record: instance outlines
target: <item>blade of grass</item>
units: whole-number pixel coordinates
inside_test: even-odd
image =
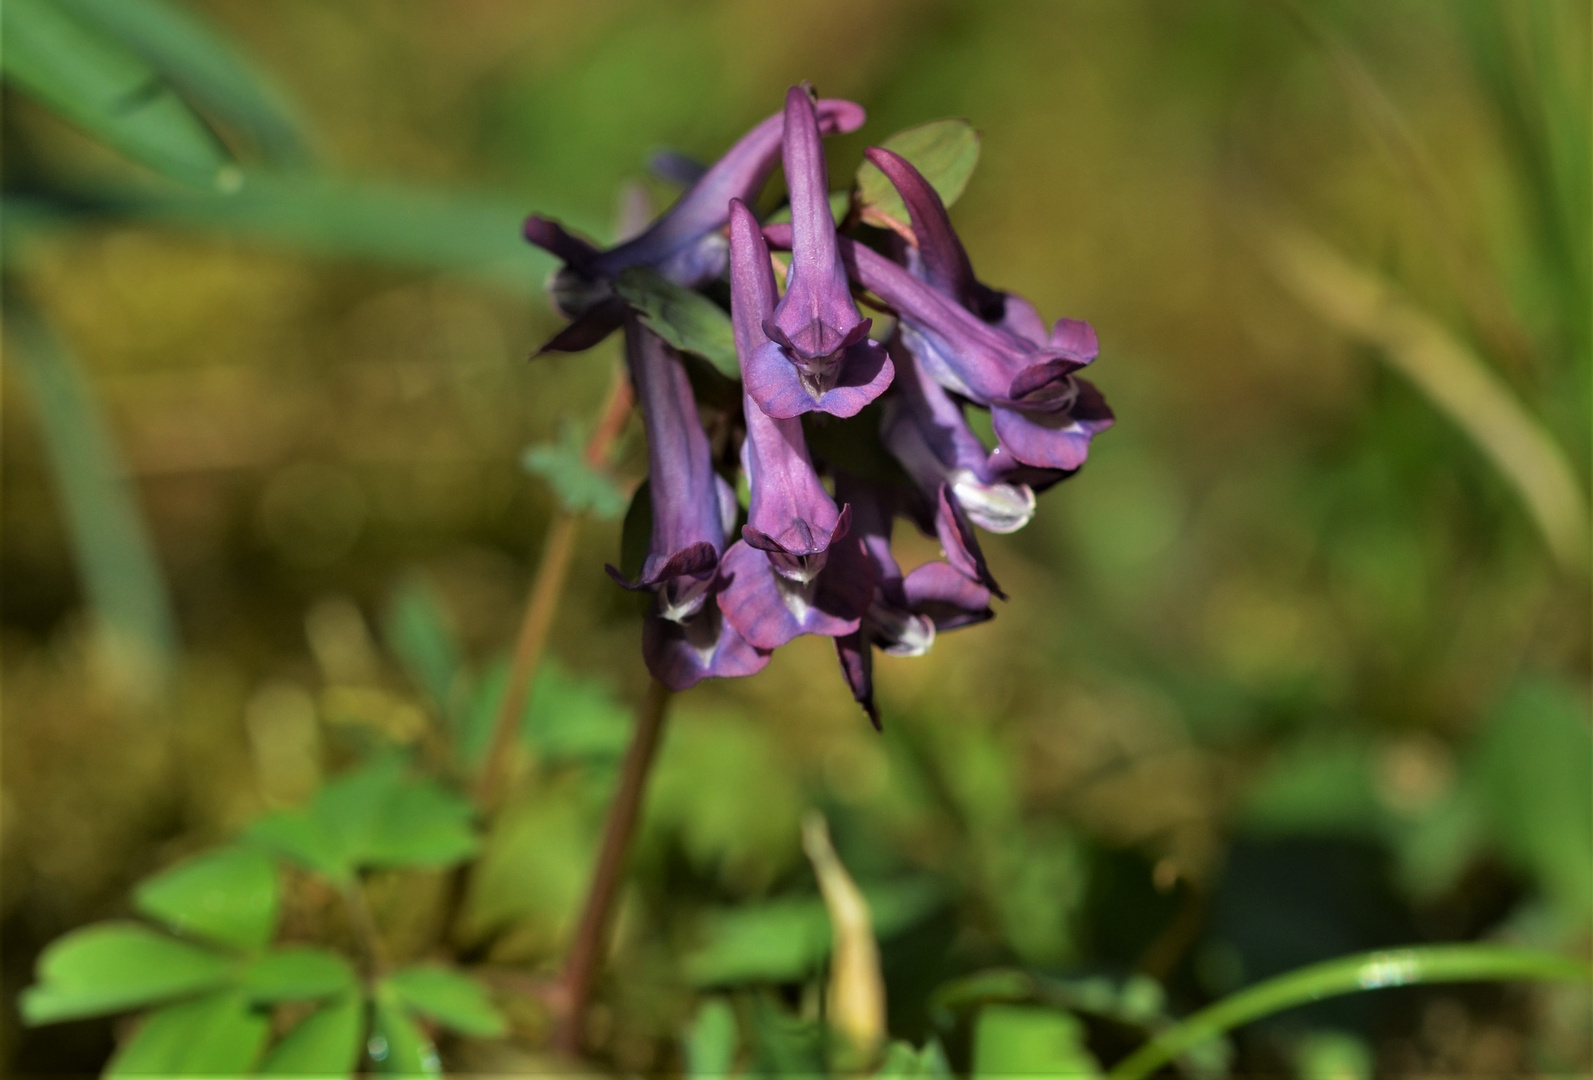
[[[184,8],[161,0],[56,0],[59,5],[140,56],[191,101],[218,120],[247,134],[273,164],[301,164],[306,158],[298,118],[280,93],[222,36]]]
[[[88,601],[105,636],[109,656],[132,688],[153,690],[170,671],[177,635],[165,583],[136,496],[99,403],[78,364],[24,299],[9,289],[4,293],[6,329],[14,346],[8,356],[31,399]]]
[[[520,232],[525,209],[488,196],[435,190],[388,182],[356,181],[310,176],[278,177],[251,171],[237,192],[224,196],[179,196],[125,192],[85,192],[76,205],[91,213],[235,235],[265,245],[326,256],[365,259],[428,270],[463,274],[522,293],[540,293],[542,281],[554,264],[551,257],[524,242]],[[587,222],[565,216],[572,228],[583,229]]]
[[[1517,492],[1555,558],[1567,572],[1584,579],[1588,576],[1589,514],[1587,494],[1561,448],[1517,398],[1505,382],[1450,331],[1373,272],[1358,267],[1311,232],[1276,219],[1258,226],[1261,249],[1281,283],[1321,318],[1349,336],[1378,347],[1383,358],[1464,431]]]
[[[84,24],[51,0],[6,0],[3,11],[4,54],[0,59],[5,81],[124,155],[170,177],[201,187],[229,188],[238,176],[228,154],[207,126],[151,67],[123,45]]]
[[[1425,946],[1365,953],[1315,964],[1262,982],[1223,999],[1149,1041],[1111,1070],[1106,1080],[1142,1080],[1196,1045],[1255,1020],[1324,998],[1393,986],[1482,981],[1593,981],[1593,972],[1586,966],[1557,955],[1507,947],[1469,944]]]

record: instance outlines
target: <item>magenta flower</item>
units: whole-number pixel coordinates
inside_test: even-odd
[[[727,245],[721,231],[726,223],[731,199],[752,200],[772,171],[781,149],[786,116],[776,113],[753,128],[697,180],[666,213],[641,234],[604,252],[547,218],[533,214],[524,224],[524,238],[565,261],[549,285],[556,305],[573,322],[544,347],[544,351],[578,351],[594,345],[620,324],[625,303],[613,294],[610,283],[624,268],[643,265],[652,267],[679,285],[696,288],[722,275],[726,265]],[[866,116],[862,107],[844,100],[824,99],[812,107],[814,129],[824,135],[851,132],[862,126]]]
[[[628,588],[653,592],[657,601],[644,622],[643,650],[650,672],[671,689],[685,689],[705,677],[747,675],[765,666],[769,655],[754,648],[723,618],[714,595],[720,584],[720,561],[739,510],[732,488],[714,471],[709,443],[701,425],[686,373],[678,353],[632,318],[625,319],[626,362],[642,414],[648,447],[652,529],[649,551],[637,582],[626,582],[612,566],[608,571]]]
[[[762,410],[781,420],[816,410],[842,417],[853,416],[888,387],[894,370],[882,347],[867,337],[872,321],[859,315],[837,248],[837,235],[828,202],[828,182],[819,125],[812,101],[803,86],[789,89],[785,111],[784,159],[792,216],[792,257],[786,292],[762,324],[763,340],[744,365],[744,385]],[[767,248],[749,213],[743,213],[739,225],[732,219],[732,274],[750,273],[753,262],[768,262]]]
[[[1071,373],[1095,360],[1099,348],[1093,327],[1082,321],[1061,318],[1048,332],[1033,306],[1021,297],[991,289],[977,281],[963,245],[955,234],[938,193],[908,161],[888,150],[874,146],[864,153],[895,186],[907,207],[916,239],[918,271],[932,288],[999,332],[999,337],[976,340],[965,333],[966,324],[903,315],[902,339],[944,386],[990,408],[1001,450],[1024,466],[1072,471],[1084,463],[1091,437],[1112,425],[1112,414],[1096,388]]]
[[[768,416],[752,398],[750,366],[771,344],[765,330],[776,307],[776,284],[757,223],[738,200],[731,208],[732,245],[731,316],[743,373],[746,434],[741,456],[750,491],[748,522],[722,562],[728,582],[718,598],[727,620],[754,646],[771,650],[803,633],[840,634],[855,631],[872,589],[872,573],[857,541],[843,543],[849,527],[849,510],[838,509],[813,469],[799,419]]]
[[[929,562],[904,575],[890,550],[892,511],[890,494],[878,485],[844,474],[837,478],[837,491],[854,511],[853,526],[874,568],[876,580],[873,596],[857,631],[836,638],[836,648],[846,682],[877,728],[880,720],[873,700],[872,651],[876,648],[891,655],[920,656],[929,650],[937,633],[992,619],[989,590],[946,562]]]
[[[1026,482],[1011,482],[1003,475],[1005,462],[988,452],[965,418],[964,407],[927,374],[898,341],[891,348],[896,353],[896,389],[888,401],[881,433],[886,446],[925,493],[938,497],[940,485],[949,483],[954,497],[974,523],[992,532],[1008,533],[1024,527],[1032,517],[1036,505],[1034,492]]]

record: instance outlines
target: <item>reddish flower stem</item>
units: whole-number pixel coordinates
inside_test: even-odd
[[[541,660],[567,575],[580,520],[579,515],[559,509],[549,525],[537,571],[534,575],[484,764],[478,776],[475,791],[477,805],[488,812],[496,808],[508,781],[515,738]],[[622,370],[617,372],[601,415],[585,449],[585,460],[594,467],[603,467],[631,411],[634,399],[630,382]]]
[[[608,938],[608,931],[623,875],[630,841],[639,820],[647,780],[659,745],[671,692],[655,679],[650,685],[622,769],[617,792],[612,803],[592,881],[563,975],[559,998],[563,1008],[555,1038],[555,1049],[569,1057],[578,1056],[582,1047],[587,1006]]]

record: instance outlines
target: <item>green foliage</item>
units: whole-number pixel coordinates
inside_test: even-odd
[[[76,930],[57,940],[41,955],[37,967],[38,983],[23,993],[20,1010],[27,1023],[38,1024],[114,1012],[184,996],[222,986],[231,980],[236,966],[232,960],[137,924],[104,923]]]
[[[243,994],[229,990],[154,1011],[142,1021],[140,1028],[109,1064],[106,1075],[113,1078],[140,1076],[242,1076],[251,1072],[266,1043],[270,1030],[269,1017],[251,1009]]]
[[[423,965],[404,969],[384,979],[383,986],[392,999],[416,1013],[428,1017],[445,1027],[463,1034],[486,1038],[500,1037],[507,1032],[507,1022],[493,1005],[481,985],[467,976],[437,965]]]
[[[1586,698],[1562,684],[1534,680],[1516,687],[1494,713],[1475,748],[1474,769],[1491,831],[1510,858],[1534,875],[1559,907],[1567,926],[1585,926],[1593,907],[1593,732],[1589,729]]]
[[[1374,1074],[1374,1059],[1371,1049],[1363,1038],[1344,1032],[1322,1031],[1312,1033],[1301,1040],[1293,1055],[1296,1076],[1301,1080],[1371,1080]]]
[[[633,494],[622,523],[621,554],[619,564],[620,571],[629,582],[635,582],[641,575],[650,546],[653,526],[653,516],[649,482],[645,479]]]
[[[473,808],[463,797],[433,780],[412,776],[400,758],[384,756],[329,781],[308,810],[278,811],[255,822],[247,835],[283,857],[342,884],[351,881],[357,869],[368,867],[446,867],[469,857],[477,848]]]
[[[739,1035],[737,1022],[732,1006],[724,998],[712,997],[702,1002],[685,1036],[683,1049],[685,1058],[686,1075],[693,1080],[719,1080],[730,1075],[738,1047]]]
[[[1033,1075],[1038,1076],[1091,1078],[1101,1076],[1100,1067],[1084,1044],[1084,1028],[1078,1019],[1068,1014],[1022,1006],[994,1005],[981,1010],[975,1031],[973,1076],[995,1078]]]
[[[1490,945],[1415,946],[1350,956],[1307,966],[1250,986],[1214,1004],[1162,1032],[1113,1068],[1108,1080],[1143,1080],[1169,1061],[1235,1027],[1324,998],[1393,986],[1497,980],[1591,982],[1593,974],[1585,965],[1552,953]]]
[[[300,1021],[269,1051],[258,1070],[262,1076],[347,1076],[353,1072],[362,1053],[366,1005],[358,995],[347,995],[332,1002]]]
[[[434,1045],[403,1006],[392,1000],[390,995],[379,995],[375,1002],[372,1029],[367,1045],[368,1054],[379,1074],[405,1076],[441,1076],[440,1060]]]
[[[634,720],[632,710],[617,698],[612,688],[603,681],[575,674],[551,657],[540,667],[529,697],[523,731],[524,742],[546,764],[552,766],[580,763],[605,763],[617,761],[629,742]]]
[[[709,361],[715,369],[730,379],[739,380],[740,371],[731,324],[727,313],[700,293],[675,284],[650,267],[638,266],[621,271],[614,288],[635,310],[644,324],[676,349],[694,353]]]
[[[59,5],[137,55],[194,104],[233,129],[246,133],[269,159],[278,164],[299,164],[306,158],[298,120],[280,93],[224,38],[181,7],[165,0],[55,0]]]
[[[905,129],[886,139],[881,146],[900,155],[913,164],[935,189],[943,204],[949,207],[961,196],[978,161],[980,150],[980,135],[966,120],[944,119]],[[866,160],[858,169],[856,179],[864,221],[890,229],[908,225],[909,214],[899,195],[882,172]]]
[[[275,927],[280,897],[279,879],[270,857],[259,851],[237,846],[196,857],[139,884],[132,897],[139,912],[163,922],[179,935],[193,935],[221,945],[250,950],[261,949],[269,942]]]
[[[832,942],[830,921],[822,900],[792,898],[705,912],[699,928],[701,943],[685,957],[683,967],[687,978],[695,985],[706,986],[799,981],[814,972],[828,956]],[[884,941],[922,919],[941,901],[939,888],[929,880],[911,880],[862,887],[872,915],[875,936]]]
[[[252,1002],[268,1004],[286,1001],[315,1000],[353,993],[358,987],[357,977],[346,958],[319,947],[290,947],[268,953],[250,962],[242,976],[242,988]]]
[[[628,502],[627,497],[610,476],[588,460],[582,436],[575,425],[565,424],[556,443],[541,443],[527,448],[522,455],[522,464],[527,471],[539,476],[549,483],[564,510],[572,514],[588,514],[599,520],[614,520],[624,515]]]
[[[943,1049],[938,1040],[932,1039],[921,1049],[915,1049],[907,1042],[894,1042],[887,1047],[882,1063],[874,1075],[876,1080],[909,1080],[916,1077],[925,1080],[952,1080],[953,1074]]]
[[[49,456],[84,589],[119,664],[135,683],[161,680],[170,669],[178,638],[165,580],[108,420],[78,361],[34,311],[20,291],[5,288],[6,332],[13,347],[6,353],[29,398]]]
[[[456,682],[462,671],[463,663],[460,646],[448,616],[434,588],[417,574],[404,579],[391,597],[383,624],[383,635],[387,647],[402,664],[416,686],[424,691],[445,717],[451,716]]]
[[[2,27],[6,43],[3,64],[4,80],[136,161],[174,178],[200,185],[220,186],[229,175],[230,157],[206,125],[152,68],[121,42],[84,24],[55,0],[7,0]]]
[[[288,810],[271,813],[253,823],[245,833],[246,838],[287,860],[339,883],[351,881],[353,869],[346,857],[339,836],[311,810]]]

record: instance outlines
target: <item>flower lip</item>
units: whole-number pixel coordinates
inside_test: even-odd
[[[1053,344],[1030,341],[999,326],[988,325],[954,299],[913,277],[910,272],[864,245],[845,237],[837,237],[837,252],[852,278],[899,315],[904,330],[916,331],[959,384],[957,389],[978,404],[1029,408],[1050,406],[1045,398],[1048,388],[1088,362]],[[763,233],[770,246],[788,249],[794,241],[791,226],[779,224],[764,227]]]
[[[894,368],[881,346],[867,338],[873,321],[861,316],[853,300],[846,270],[837,253],[837,236],[828,205],[827,178],[819,121],[805,87],[792,87],[787,96],[783,147],[793,220],[793,250],[784,297],[777,294],[765,240],[754,217],[739,198],[729,204],[732,294],[742,293],[747,316],[737,329],[744,385],[761,410],[778,419],[789,419],[807,412],[825,412],[841,417],[852,417],[883,392],[893,378]]]

